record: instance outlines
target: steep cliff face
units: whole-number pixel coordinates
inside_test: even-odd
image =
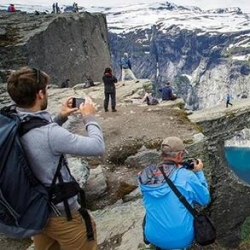
[[[105,67],[110,66],[110,54],[107,33],[106,17],[102,14],[91,14],[87,12],[77,13],[54,15],[38,15],[22,13],[1,13],[0,20],[0,25],[1,29],[0,36],[0,52],[1,56],[0,67],[3,82],[6,70],[16,69],[25,65],[42,69],[51,76],[51,82],[55,84],[59,84],[67,78],[71,80],[72,85],[85,81],[87,77],[91,77],[95,81],[100,81]]]
[[[241,130],[249,127],[249,110],[250,102],[247,100],[239,100],[232,109],[225,111],[224,107],[220,106],[210,109],[198,111],[189,116],[191,122],[197,123],[207,139],[207,146],[206,153],[208,157],[208,161],[207,163],[210,169],[210,184],[212,199],[210,206],[210,212],[216,223],[218,238],[219,242],[227,249],[242,249],[238,247],[241,241],[246,241],[249,234],[249,219],[250,213],[249,209],[250,203],[250,187],[236,176],[230,168],[228,162],[226,161],[224,143],[229,139],[230,139]],[[248,245],[245,249],[249,249]]]
[[[133,69],[138,78],[150,78],[160,84],[167,80],[171,81],[176,91],[187,103],[187,108],[196,110],[213,106],[224,101],[226,93],[230,93],[236,99],[249,94],[250,85],[249,84],[250,77],[249,76],[250,70],[248,58],[244,55],[248,54],[248,47],[235,49],[230,49],[230,45],[244,40],[247,36],[246,32],[231,33],[225,34],[206,34],[200,35],[198,31],[183,30],[176,26],[162,30],[161,24],[150,29],[144,30],[123,35],[110,34],[111,48],[113,59],[113,66],[117,72],[120,72],[119,68],[119,60],[123,51],[132,51]]]
[[[211,11],[202,11],[197,9],[181,10],[180,6],[176,6],[162,3],[160,7],[153,4],[147,9],[145,8],[149,6],[141,6],[131,10],[130,21],[125,24],[121,22],[120,26],[114,20],[110,23],[110,38],[111,50],[113,58],[113,67],[120,76],[119,61],[122,55],[126,51],[131,55],[133,70],[138,78],[148,78],[160,84],[167,80],[171,81],[177,93],[185,100],[187,108],[195,110],[211,107],[225,101],[225,95],[229,92],[235,99],[248,96],[250,88],[249,81],[250,66],[249,61],[249,30],[246,29],[250,22],[249,16],[244,14],[237,8],[230,10],[226,9],[222,9]],[[116,12],[118,21],[120,15],[125,17],[129,14],[124,10],[119,13]],[[151,15],[147,22],[140,16],[145,15]],[[120,31],[119,27],[124,27],[123,31]],[[163,14],[165,10],[165,17]]]

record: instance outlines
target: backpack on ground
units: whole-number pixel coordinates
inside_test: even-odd
[[[147,105],[155,105],[159,104],[159,102],[157,98],[152,96],[148,96],[147,95],[146,100]]]
[[[35,176],[26,158],[24,150],[21,143],[21,137],[32,129],[47,125],[49,122],[39,117],[29,116],[22,122],[17,115],[14,107],[10,106],[0,110],[0,201],[0,232],[11,238],[17,239],[30,237],[39,233],[44,229],[48,221],[50,213],[53,212],[59,217],[60,213],[55,205],[63,201],[68,220],[72,219],[71,214],[67,199],[79,194],[81,208],[79,210],[85,222],[87,230],[87,236],[90,241],[94,238],[93,230],[90,217],[88,212],[85,208],[85,193],[71,174],[63,155],[60,158],[57,169],[50,187],[45,187]],[[60,171],[63,162],[72,178],[72,182],[63,182],[62,176]]]
[[[151,105],[155,105],[159,104],[159,102],[157,98],[153,97],[151,101]]]

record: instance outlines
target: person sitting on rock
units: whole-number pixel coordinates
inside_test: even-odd
[[[172,93],[174,92],[173,91],[171,85],[170,87],[170,82],[167,82],[163,87],[158,90],[162,93],[162,101],[172,100],[176,100],[177,99],[177,95]]]
[[[69,79],[65,79],[67,80],[65,81],[61,84],[61,88],[68,88],[70,84],[70,80]]]
[[[95,86],[94,82],[90,76],[88,76],[87,75],[86,80],[83,84],[83,88],[87,88]]]
[[[14,4],[10,4],[8,8],[8,12],[15,12],[16,10]]]
[[[155,105],[159,104],[159,102],[157,98],[152,95],[152,93],[149,93],[147,91],[142,99],[142,102],[146,102],[148,106],[149,105]]]

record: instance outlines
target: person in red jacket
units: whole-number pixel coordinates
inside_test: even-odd
[[[16,10],[14,4],[10,4],[10,6],[8,8],[8,12],[15,12]]]
[[[104,92],[105,96],[104,103],[104,108],[105,112],[108,112],[109,97],[111,97],[111,102],[112,112],[116,112],[116,90],[115,83],[117,83],[117,79],[112,73],[112,69],[108,67],[107,67],[104,72],[103,79],[102,77],[104,84]]]

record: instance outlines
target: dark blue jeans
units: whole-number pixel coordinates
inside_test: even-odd
[[[107,110],[108,108],[109,102],[109,98],[111,98],[111,108],[114,109],[116,108],[116,93],[105,93],[104,105],[104,109]]]

